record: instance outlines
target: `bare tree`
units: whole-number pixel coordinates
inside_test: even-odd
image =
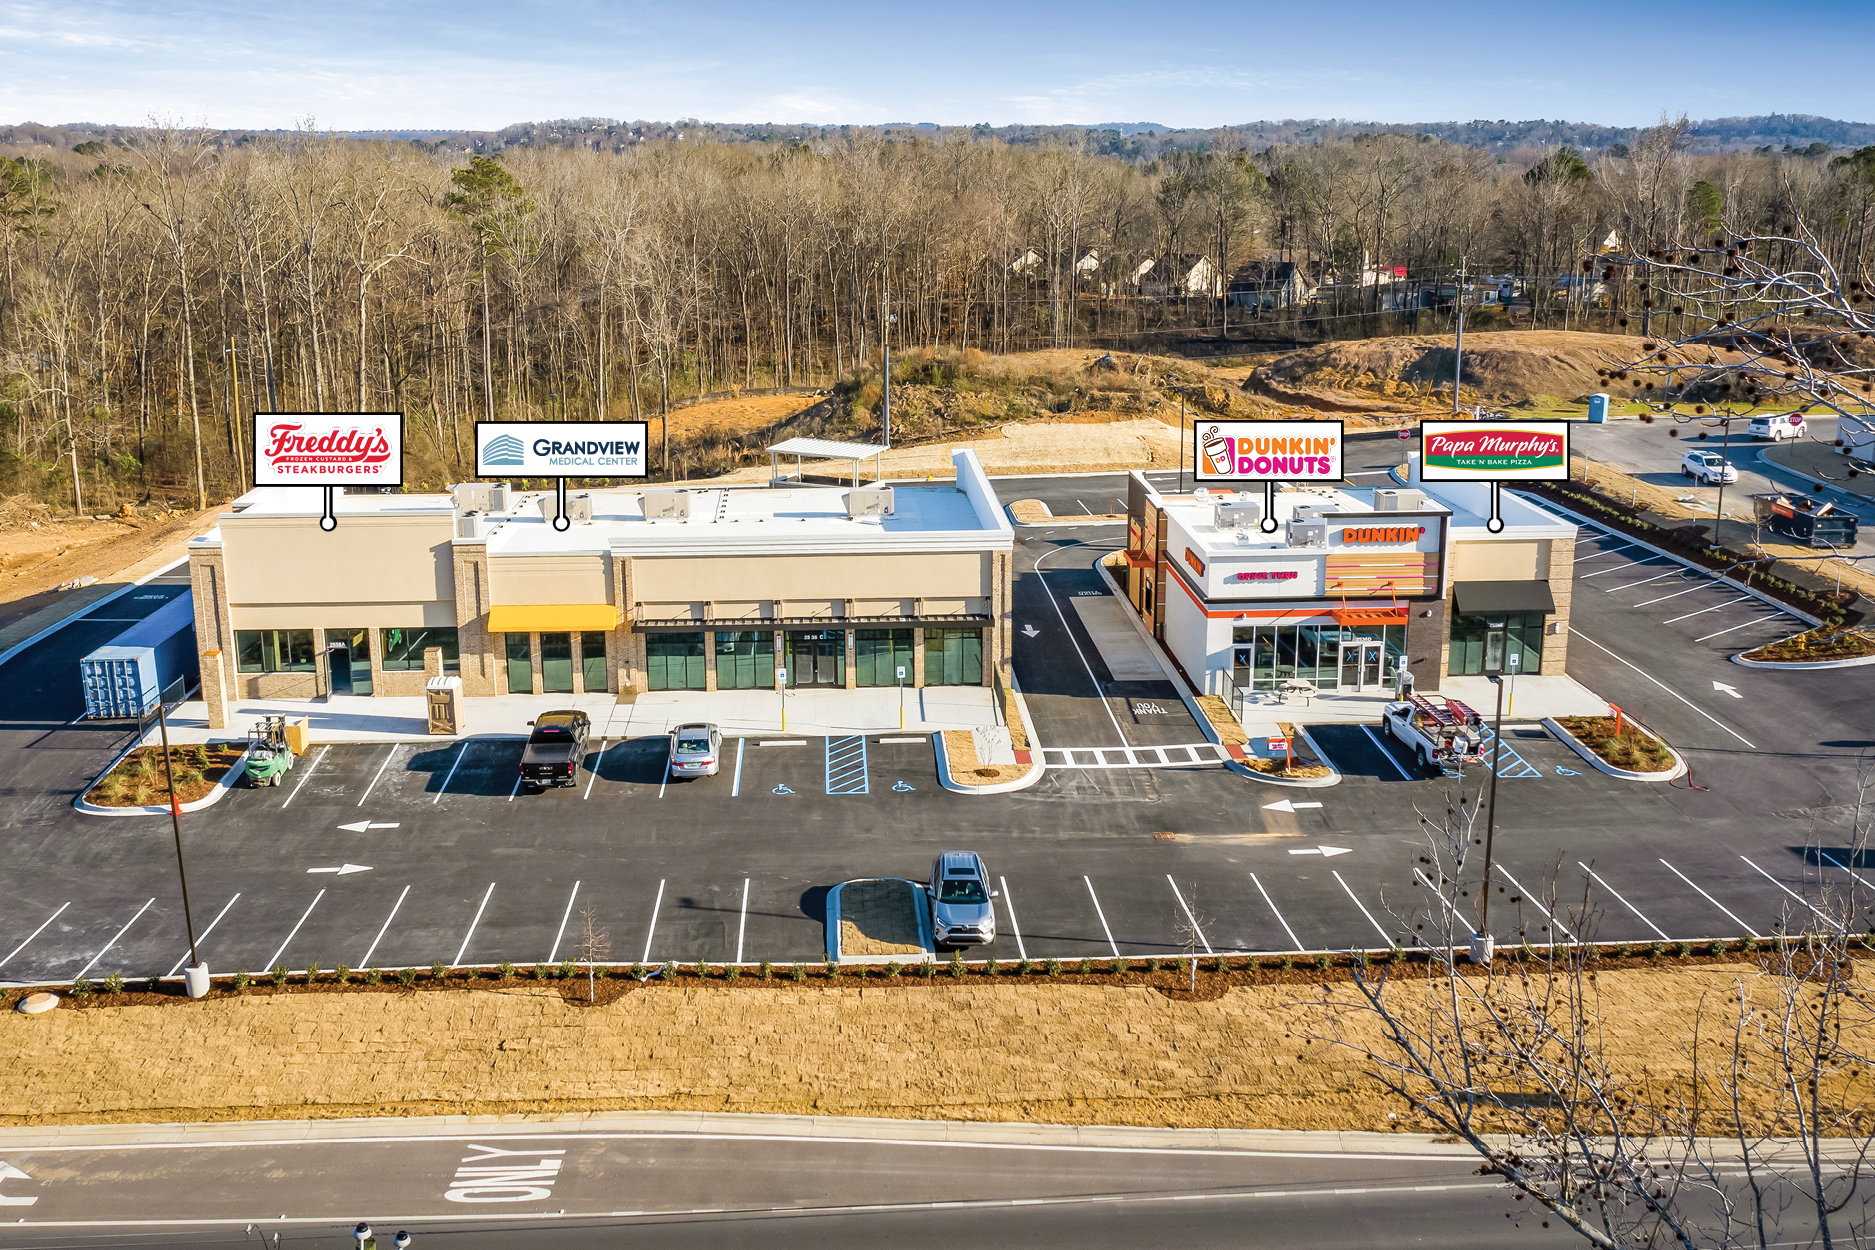
[[[589,980],[589,1001],[596,1000],[596,965],[610,954],[611,946],[609,934],[597,924],[595,909],[589,905],[581,910],[582,924],[581,935],[574,948],[580,959],[585,964]]]

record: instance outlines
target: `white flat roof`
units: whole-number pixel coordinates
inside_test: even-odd
[[[769,446],[766,450],[777,454],[825,458],[850,459],[863,459],[872,457],[889,449],[881,445],[854,443],[797,437]]]
[[[1342,488],[1322,486],[1303,489],[1280,489],[1276,492],[1274,514],[1280,526],[1273,532],[1265,533],[1253,522],[1244,530],[1216,528],[1214,511],[1218,503],[1235,499],[1263,501],[1262,491],[1241,492],[1214,491],[1208,496],[1160,494],[1161,506],[1210,554],[1229,554],[1250,551],[1281,552],[1290,550],[1286,535],[1286,523],[1294,517],[1296,509],[1310,506],[1332,510],[1340,520],[1351,516],[1370,517],[1383,524],[1389,517],[1427,513],[1444,514],[1451,510],[1428,492],[1425,504],[1405,514],[1377,511],[1373,506],[1374,491],[1370,488]],[[1238,541],[1239,534],[1248,534],[1248,543]]]

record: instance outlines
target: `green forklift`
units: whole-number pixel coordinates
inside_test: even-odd
[[[286,741],[286,716],[266,715],[247,731],[250,742],[244,774],[249,787],[279,786],[284,776],[293,766],[294,756]]]

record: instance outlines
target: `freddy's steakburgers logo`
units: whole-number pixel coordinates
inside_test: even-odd
[[[382,426],[321,427],[311,428],[301,421],[281,421],[267,428],[257,467],[278,477],[313,478],[356,478],[377,476],[392,458],[396,449]]]
[[[1568,443],[1566,422],[1492,424],[1428,422],[1422,426],[1424,475],[1433,480],[1512,478],[1539,479],[1568,476]]]

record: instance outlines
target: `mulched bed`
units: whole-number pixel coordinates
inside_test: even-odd
[[[1357,961],[1348,955],[1296,956],[1228,956],[1229,971],[1218,971],[1216,956],[1199,957],[1195,991],[1191,974],[1168,956],[1155,971],[1145,959],[1127,959],[1128,971],[1115,973],[1112,960],[1091,961],[1092,972],[1080,972],[1081,961],[1061,961],[1057,975],[1049,975],[1047,961],[1033,961],[1032,971],[1022,974],[1019,961],[999,961],[993,976],[980,964],[967,964],[965,976],[953,976],[949,963],[937,963],[934,977],[922,976],[922,965],[906,964],[893,976],[890,965],[843,965],[831,978],[824,963],[802,964],[803,980],[793,980],[793,965],[773,965],[768,979],[751,967],[730,978],[725,965],[681,965],[674,979],[658,974],[640,982],[627,967],[601,967],[589,1002],[586,972],[537,980],[532,969],[518,969],[505,981],[493,970],[455,970],[438,979],[423,971],[407,986],[387,974],[378,984],[366,984],[359,973],[342,985],[325,973],[310,986],[297,973],[282,986],[263,979],[238,990],[224,978],[216,982],[204,1001],[312,994],[405,994],[473,989],[481,992],[553,988],[571,1006],[607,1006],[634,992],[655,993],[671,987],[682,990],[971,989],[991,984],[1015,986],[1067,985],[1150,988],[1174,1001],[1215,1001],[1235,987],[1339,984],[1353,980]],[[1755,966],[1773,953],[1769,941],[1744,950],[1740,942],[1720,942],[1721,952],[1712,954],[1712,943],[1653,943],[1606,947],[1586,964],[1591,971],[1620,971],[1728,964]],[[48,987],[61,995],[60,1009],[189,1004],[180,983],[167,982],[153,992],[140,979],[116,994],[96,985],[88,995],[74,995],[67,986]],[[1405,953],[1397,963],[1383,954],[1370,957],[1367,973],[1421,978],[1429,972],[1424,954]],[[1493,969],[1500,976],[1526,968],[1541,971],[1543,949],[1501,948]],[[15,987],[0,994],[7,1010],[35,987]],[[1875,947],[1874,934],[1863,945]]]
[[[98,806],[124,807],[167,806],[169,796],[161,746],[143,746],[132,751],[86,793],[86,801]],[[246,744],[217,743],[201,747],[178,745],[170,748],[177,798],[186,804],[206,797],[241,758]]]
[[[1863,630],[1823,630],[1810,631],[1743,653],[1746,659],[1770,662],[1822,662],[1866,657],[1875,654],[1875,635]]]
[[[1616,718],[1609,716],[1569,716],[1557,718],[1557,722],[1610,765],[1634,772],[1665,772],[1675,767],[1674,759],[1663,742],[1635,726],[1631,720],[1622,719],[1618,737],[1615,732]]]

